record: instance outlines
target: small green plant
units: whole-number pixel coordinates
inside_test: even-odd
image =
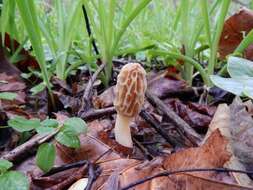
[[[82,0],[79,0],[71,2],[66,2],[64,3],[60,0],[55,0],[52,9],[52,15],[48,18],[45,17],[49,16],[44,14],[39,17],[39,26],[45,40],[49,48],[53,58],[53,62],[55,63],[55,72],[57,77],[63,80],[65,80],[67,76],[67,71],[66,73],[67,66],[68,56],[74,37],[76,38],[78,33],[82,32],[78,26],[80,25],[80,19],[82,18],[81,11]],[[56,22],[53,20],[56,19]]]
[[[253,90],[252,86],[253,82],[253,62],[242,58],[230,56],[228,60],[227,68],[229,75],[230,73],[231,78],[227,78],[221,77],[217,75],[212,75],[210,80],[214,83],[213,84],[227,91],[239,96],[245,96],[250,98],[253,99]]]
[[[13,165],[12,163],[6,160],[2,159],[0,159],[0,189],[16,190],[28,190],[29,188],[29,184],[28,180],[25,175],[20,172],[16,171],[10,171]]]
[[[142,0],[138,1],[137,6],[133,0],[128,0],[124,2],[119,3],[124,4],[120,6],[118,1],[114,0],[96,0],[94,1],[88,0],[83,2],[84,4],[90,19],[92,27],[94,32],[94,36],[97,41],[99,45],[102,62],[106,63],[106,67],[103,79],[105,84],[108,84],[111,78],[112,68],[112,60],[116,53],[119,48],[119,44],[122,39],[124,34],[132,22],[140,13],[152,0]],[[116,14],[120,12],[122,14]]]
[[[203,80],[206,85],[211,86],[212,84],[208,76],[213,73],[214,67],[217,63],[217,54],[218,44],[224,23],[225,17],[228,11],[230,0],[220,1],[217,0],[212,3],[208,10],[208,5],[206,0],[200,2],[201,8],[198,7],[200,1],[191,1],[183,0],[180,4],[175,15],[174,19],[174,26],[173,24],[174,31],[180,34],[179,37],[181,40],[183,47],[176,50],[174,46],[157,50],[151,50],[149,55],[156,56],[160,56],[170,60],[173,59],[185,61],[182,67],[182,75],[185,80],[190,84],[192,83],[193,71],[194,67],[200,74]],[[196,60],[196,56],[198,56],[199,52],[209,48],[210,50],[208,64],[207,69]],[[219,11],[217,15],[217,19],[212,27],[211,22],[210,17],[217,8],[219,6]],[[205,28],[205,35],[202,34]],[[200,9],[203,12],[199,12]]]
[[[214,28],[215,28],[214,32],[211,31],[211,27],[210,25],[211,21],[209,17],[208,9],[207,0],[202,0],[204,1],[201,1],[203,17],[204,17],[205,23],[204,21],[205,26],[206,36],[208,40],[208,44],[210,48],[210,53],[208,65],[208,69],[207,73],[210,75],[212,75],[214,73],[214,69],[217,64],[217,54],[220,37],[222,32],[225,19],[226,16],[228,12],[228,10],[231,0],[224,0],[221,2],[221,6],[219,12],[219,17],[218,17]],[[210,85],[211,85],[211,83],[207,84]],[[213,35],[210,34],[214,33],[213,34]]]
[[[71,148],[80,148],[80,141],[78,135],[82,133],[87,133],[87,128],[86,124],[82,119],[75,117],[70,118],[66,119],[62,125],[58,123],[58,121],[54,119],[47,119],[41,122],[39,119],[31,119],[29,120],[22,117],[16,117],[8,121],[8,126],[21,133],[28,132],[34,130],[41,135],[55,134],[55,140],[64,145]],[[39,146],[36,157],[36,162],[39,167],[45,172],[49,171],[52,167],[54,163],[56,153],[55,152],[55,146],[51,143],[44,143]]]
[[[51,100],[51,101],[54,106],[54,100],[53,95],[51,89],[50,79],[50,75],[47,69],[47,65],[45,60],[45,56],[43,46],[40,28],[39,27],[39,23],[36,8],[34,2],[34,1],[25,0],[23,1],[15,1],[17,4],[22,21],[25,27],[29,37],[29,39],[32,45],[34,53],[35,54],[39,64],[41,71],[43,79],[43,83],[42,84],[46,87],[47,87]]]

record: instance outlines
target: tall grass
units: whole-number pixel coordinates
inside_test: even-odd
[[[22,0],[24,1],[16,1],[19,11],[21,17],[26,29],[31,43],[33,48],[34,54],[35,54],[39,64],[44,82],[48,90],[53,106],[54,106],[54,101],[53,94],[52,94],[50,81],[49,74],[47,70],[43,46],[42,41],[39,24],[38,21],[37,14],[35,6],[34,1],[26,0]]]
[[[169,48],[166,56],[165,52],[160,50],[156,51],[151,51],[152,54],[158,56],[160,51],[162,56],[173,58],[180,57],[180,54],[183,54],[182,60],[184,60],[184,63],[182,67],[182,75],[185,80],[187,80],[191,86],[193,73],[193,68],[197,69],[201,75],[206,85],[210,86],[212,85],[208,76],[213,73],[215,65],[217,64],[217,55],[218,45],[220,37],[223,27],[225,18],[228,12],[228,8],[231,0],[218,1],[220,0],[213,1],[211,5],[207,0],[199,1],[194,0],[190,1],[186,0],[182,0],[178,6],[177,11],[174,17],[174,23],[173,27],[174,31],[178,34],[182,44],[182,47],[178,47],[178,50],[173,49]],[[207,50],[205,49],[209,48],[207,72],[196,60],[194,65],[193,62],[194,59],[200,51]],[[219,7],[217,14],[214,14],[214,11],[218,9],[216,8]],[[217,17],[213,20],[209,17]],[[196,67],[197,62],[199,66]]]
[[[140,13],[152,0],[142,0],[137,3],[132,0],[126,0],[125,2],[121,2],[114,0],[88,0],[83,2],[84,4],[90,19],[92,27],[94,32],[94,36],[98,43],[100,51],[102,62],[106,63],[106,67],[104,75],[104,83],[108,84],[111,78],[112,68],[112,61],[113,57],[116,53],[118,48],[119,48],[119,44],[125,32],[132,22]],[[121,5],[118,4],[121,3]]]

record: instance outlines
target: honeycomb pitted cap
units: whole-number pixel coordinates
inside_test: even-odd
[[[129,63],[122,67],[122,68],[117,78],[116,91],[116,97],[115,95],[114,105],[116,109],[117,113],[127,117],[134,117],[139,113],[144,102],[145,93],[147,86],[146,73],[143,67],[138,63]]]

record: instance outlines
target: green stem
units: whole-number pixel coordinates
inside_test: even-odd
[[[208,41],[209,47],[211,47],[211,34],[210,25],[210,21],[207,5],[207,0],[203,0],[199,1],[201,2],[202,13],[204,18],[204,22],[205,30]]]
[[[225,19],[231,0],[223,0],[218,20],[216,26],[215,34],[212,41],[211,50],[211,54],[209,59],[208,68],[208,74],[211,75],[212,75],[214,71],[214,67],[216,63],[216,59],[217,55],[218,46],[220,38],[222,32]]]
[[[238,46],[234,51],[232,55],[236,56],[240,55],[241,56],[243,52],[253,41],[253,29],[252,29],[241,42]],[[222,76],[226,74],[227,72],[227,62],[220,70],[218,73],[218,75]]]
[[[253,42],[253,29],[252,29],[241,42],[236,49],[235,48],[234,54],[242,54],[245,49]]]
[[[218,75],[220,76],[224,76],[227,72],[227,63],[219,70]]]
[[[132,12],[122,24],[121,28],[120,29],[115,38],[115,40],[112,47],[112,54],[113,54],[122,36],[126,30],[127,28],[134,19],[141,11],[143,9],[153,0],[143,0]]]

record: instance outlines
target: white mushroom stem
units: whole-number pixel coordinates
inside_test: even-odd
[[[133,148],[133,144],[131,136],[130,125],[133,119],[133,117],[127,117],[120,114],[117,114],[117,116],[114,130],[115,134],[115,138],[118,143],[124,146],[129,148]]]

